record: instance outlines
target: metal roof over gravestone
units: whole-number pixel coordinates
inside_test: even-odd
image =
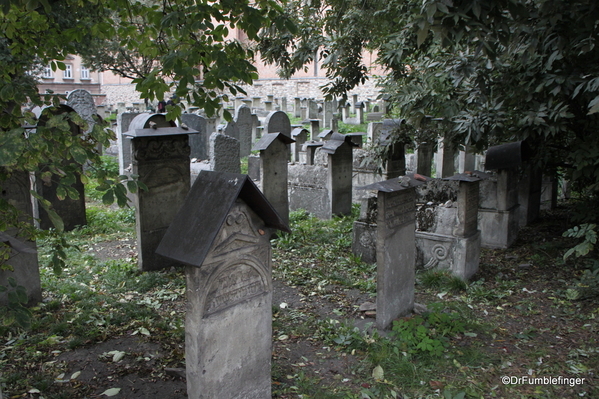
[[[266,150],[272,142],[277,139],[281,140],[285,144],[290,144],[295,142],[295,140],[281,133],[276,132],[274,133],[267,133],[256,143],[252,149],[252,151],[259,151]]]
[[[197,267],[201,266],[230,210],[238,198],[242,199],[265,223],[267,227],[275,228],[289,233],[291,231],[257,187],[247,175],[202,170],[198,176],[185,201],[166,232],[156,252],[161,255],[185,264]]]

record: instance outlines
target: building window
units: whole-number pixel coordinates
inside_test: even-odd
[[[80,79],[85,80],[90,79],[90,73],[89,69],[85,67],[81,67],[80,75]]]
[[[53,72],[51,67],[49,64],[45,66],[42,73],[42,78],[53,78]]]
[[[72,71],[72,65],[68,64],[65,64],[66,69],[63,72],[63,78],[67,79],[71,79],[73,78]]]

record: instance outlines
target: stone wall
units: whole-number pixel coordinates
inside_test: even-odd
[[[329,80],[325,78],[294,78],[289,80],[279,79],[260,79],[254,82],[253,86],[241,86],[247,93],[247,97],[262,97],[265,101],[267,95],[274,95],[275,98],[288,97],[288,107],[291,111],[294,97],[322,99],[324,96],[320,87],[326,84]],[[124,102],[128,107],[135,103],[143,103],[135,89],[135,84],[123,84],[103,84],[101,88],[102,93],[106,96],[103,105],[115,105],[120,102]],[[373,100],[377,98],[379,92],[376,86],[376,78],[372,78],[364,84],[352,90],[349,94],[358,94],[359,100],[371,99]],[[231,100],[235,97],[231,95]]]

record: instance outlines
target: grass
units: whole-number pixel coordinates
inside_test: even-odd
[[[468,284],[442,271],[418,272],[415,301],[428,306],[424,314],[395,321],[393,332],[379,333],[367,326],[349,297],[350,291],[374,299],[376,292],[376,266],[363,262],[351,253],[351,229],[358,212],[357,206],[351,215],[322,221],[301,210],[290,214],[292,234],[281,233],[273,242],[273,277],[297,295],[294,307],[273,303],[273,397],[280,398],[415,398],[526,398],[599,397],[599,391],[593,379],[599,367],[599,303],[593,300],[573,301],[566,296],[566,288],[577,277],[570,265],[563,263],[560,234],[541,236],[526,230],[512,250],[483,250],[480,273]],[[24,397],[32,387],[42,391],[45,399],[87,396],[91,391],[89,387],[59,387],[54,381],[62,365],[51,363],[57,353],[89,347],[112,338],[138,335],[160,343],[169,354],[154,368],[183,367],[184,309],[185,280],[182,271],[139,272],[135,254],[122,255],[135,234],[133,210],[88,206],[88,225],[66,235],[70,243],[67,266],[58,277],[48,266],[49,242],[38,241],[44,301],[32,309],[34,316],[31,328],[26,331],[13,326],[0,325],[0,358],[1,384],[11,397]],[[555,376],[587,378],[589,383],[572,387],[561,385],[501,384],[501,376]],[[109,242],[111,250],[124,250],[112,259],[109,252],[97,255]],[[534,231],[550,231],[541,222]]]

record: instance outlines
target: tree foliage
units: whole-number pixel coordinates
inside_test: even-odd
[[[363,49],[376,50],[379,63],[388,71],[381,83],[383,92],[395,107],[396,112],[416,126],[428,115],[445,120],[445,134],[462,143],[477,145],[479,149],[502,142],[528,139],[536,149],[541,167],[561,170],[577,187],[595,198],[599,187],[599,137],[597,133],[599,106],[599,4],[592,0],[418,0],[351,0],[324,0],[316,5],[325,11],[318,22],[322,29],[315,40],[320,46],[320,56],[332,82],[325,87],[325,92],[332,96],[343,95],[368,77],[366,67],[359,57]],[[286,60],[302,59],[301,51],[279,58],[270,45],[277,33],[272,30],[264,35],[263,58],[270,62],[279,62],[287,75],[298,69],[295,63]],[[293,49],[291,34],[284,33],[285,43],[277,43],[279,48]],[[299,1],[293,9],[313,6],[314,2]]]
[[[180,98],[213,114],[221,104],[218,96],[242,92],[238,84],[249,84],[258,76],[252,62],[253,50],[229,36],[233,28],[242,31],[249,40],[255,40],[261,27],[273,24],[282,28],[291,24],[281,16],[279,4],[272,0],[224,0],[220,1],[164,0],[5,0],[0,3],[0,185],[14,173],[35,173],[46,184],[51,180],[58,185],[57,196],[75,198],[78,194],[71,186],[76,178],[87,179],[81,172],[83,164],[101,170],[101,159],[96,149],[98,143],[107,146],[114,134],[98,121],[93,130],[83,135],[71,134],[73,124],[81,126],[83,131],[88,130],[84,121],[74,113],[55,112],[62,99],[60,95],[38,93],[37,79],[43,66],[50,65],[54,70],[65,69],[64,61],[68,54],[96,50],[97,66],[113,63],[117,69],[123,56],[135,58],[139,70],[131,74],[141,98],[163,100],[166,92],[173,92]],[[24,222],[9,200],[0,199],[0,231],[18,232],[25,239],[40,234]],[[104,173],[98,173],[99,187],[106,191],[104,202],[117,201],[121,206],[126,205],[125,186],[132,191],[138,187],[124,176],[115,178]],[[57,230],[61,230],[61,220],[51,208],[50,203],[37,195],[38,203],[46,209]],[[0,245],[0,266],[10,268],[4,263],[10,258],[11,248],[4,241]],[[169,107],[169,120],[180,116],[181,107]],[[36,107],[44,108],[41,116],[31,111]]]

